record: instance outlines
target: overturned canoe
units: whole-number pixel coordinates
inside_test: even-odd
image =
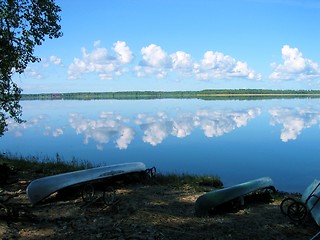
[[[320,226],[320,181],[316,179],[306,188],[306,189],[303,194],[301,200],[303,201],[310,212],[312,216],[316,223]]]
[[[50,195],[55,192],[64,188],[78,184],[101,179],[107,178],[124,174],[136,172],[141,172],[146,170],[145,164],[141,162],[135,162],[131,163],[128,163],[113,165],[106,166],[83,170],[65,173],[60,174],[41,178],[34,180],[29,184],[26,190],[27,195],[32,204],[36,204]]]
[[[272,179],[268,177],[265,177],[250,181],[230,187],[209,192],[201,196],[196,200],[195,207],[195,211],[197,215],[204,215],[206,214],[215,207],[227,202],[238,198],[253,192],[261,189],[270,188],[274,189]]]

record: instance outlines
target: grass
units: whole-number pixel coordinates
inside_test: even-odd
[[[203,188],[221,188],[223,185],[219,177],[215,176],[201,175],[179,174],[157,174],[153,181],[157,184],[164,185],[168,184],[166,185],[178,186],[187,185],[196,189]]]
[[[94,166],[87,161],[81,161],[74,159],[70,162],[66,162],[61,158],[59,154],[57,154],[55,159],[46,158],[40,159],[34,156],[23,158],[25,157],[20,157],[9,154],[0,154],[0,165],[6,164],[11,170],[17,171],[21,171],[32,172],[46,175],[50,175],[67,172],[90,168]]]

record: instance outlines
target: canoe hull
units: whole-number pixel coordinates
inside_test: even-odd
[[[27,195],[33,206],[53,193],[64,188],[78,184],[87,182],[111,177],[129,173],[137,172],[141,172],[146,170],[145,164],[140,162],[135,162],[131,163],[127,163],[100,167],[90,169],[71,172],[40,178],[32,181],[28,186],[26,190]]]
[[[320,195],[320,190],[319,183],[320,185],[320,180],[315,179],[306,189],[303,194],[301,199],[306,205],[316,223],[320,226],[320,201],[318,201],[318,198]],[[311,197],[306,203],[306,201],[310,195],[311,194],[317,196],[317,197]],[[315,191],[313,190],[316,189]]]
[[[195,211],[197,215],[204,215],[208,213],[211,209],[224,203],[230,201],[248,194],[255,191],[266,188],[273,188],[273,181],[268,177],[265,177],[250,181],[230,187],[209,192],[201,196],[196,200],[195,207]]]

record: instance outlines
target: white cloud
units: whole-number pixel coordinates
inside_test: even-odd
[[[161,49],[162,48],[154,44],[152,44],[148,46],[141,49],[142,58],[141,65],[146,66],[154,67],[157,68],[161,68],[166,66],[169,60],[169,59],[166,52]]]
[[[273,80],[303,80],[319,78],[320,76],[320,69],[318,64],[308,59],[303,57],[302,53],[300,52],[298,48],[292,48],[288,45],[284,45],[282,48],[282,55],[283,63],[281,64],[271,63],[272,72],[269,77]]]
[[[129,47],[127,46],[125,42],[117,41],[114,45],[113,49],[115,54],[114,55],[110,54],[106,48],[100,48],[100,41],[94,41],[94,49],[88,53],[86,48],[81,49],[82,54],[82,58],[75,58],[73,62],[68,69],[68,79],[76,79],[81,78],[82,75],[88,73],[97,73],[101,80],[108,80],[113,79],[114,75],[120,75],[127,70],[123,70],[124,66],[129,63],[133,60],[133,54]]]
[[[117,54],[117,57],[120,63],[125,64],[130,63],[133,59],[133,54],[129,47],[127,46],[125,42],[119,41],[117,41],[114,45],[114,50]]]
[[[229,56],[219,52],[207,51],[204,55],[203,59],[201,60],[200,64],[196,64],[195,67],[194,72],[197,78],[201,80],[216,79],[230,78],[237,77],[246,78],[251,80],[255,79],[260,80],[261,78],[261,74],[256,74],[255,71],[249,68],[246,62],[237,61],[237,60]]]
[[[61,58],[59,58],[56,56],[50,56],[49,61],[50,59],[50,62],[54,63],[56,65],[61,65],[62,63],[62,62]]]
[[[192,59],[191,55],[182,51],[177,51],[177,52],[170,55],[171,60],[172,70],[176,71],[179,74],[184,75],[182,76],[192,77],[193,71],[194,73],[194,68],[195,64],[193,60]]]
[[[33,79],[43,79],[44,77],[42,73],[41,74],[38,70],[28,67],[27,67],[24,73],[27,74],[25,75]]]
[[[252,80],[254,79],[259,80],[261,79],[261,74],[258,74],[253,70],[249,68],[246,62],[242,62],[222,53],[210,51],[208,51],[204,54],[204,58],[198,63],[193,60],[190,54],[182,51],[178,51],[169,55],[159,46],[152,44],[141,49],[142,60],[141,60],[139,65],[134,68],[138,77],[142,77],[150,75],[155,75],[159,78],[163,78],[169,74],[169,72],[174,72],[178,74],[186,75],[190,77],[194,76],[200,80],[222,79],[227,78],[246,78]]]
[[[162,50],[161,47],[154,44],[150,44],[150,45],[141,49],[142,60],[141,60],[139,65],[134,68],[138,77],[143,77],[149,75],[156,75],[157,78],[163,78],[167,76],[168,71],[170,67],[170,59],[165,51]]]
[[[44,68],[48,68],[50,65],[51,64],[57,65],[63,67],[62,59],[54,55],[53,55],[48,58],[43,58],[42,61],[42,65]]]

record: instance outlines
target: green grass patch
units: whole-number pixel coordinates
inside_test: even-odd
[[[16,171],[22,171],[26,172],[39,174],[44,175],[52,175],[56,174],[61,173],[85,169],[93,167],[88,161],[81,161],[74,159],[71,160],[71,162],[67,162],[62,159],[58,153],[55,159],[47,158],[40,159],[37,157],[21,157],[15,156],[7,153],[0,155],[0,165],[7,165],[11,170]]]
[[[203,188],[201,189],[212,188],[219,188],[223,187],[223,184],[219,177],[216,176],[202,175],[178,174],[156,174],[156,175],[152,181],[156,184],[178,186],[187,185],[196,189]]]

